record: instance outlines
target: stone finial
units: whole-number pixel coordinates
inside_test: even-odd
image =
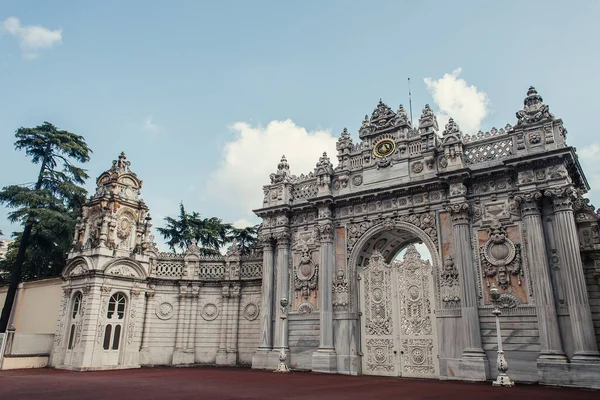
[[[288,182],[291,179],[290,168],[285,155],[283,155],[280,162],[279,161],[277,172],[270,174],[271,185],[272,184],[284,182]]]
[[[524,125],[536,123],[545,120],[551,120],[555,118],[549,111],[549,106],[543,103],[543,98],[538,93],[536,89],[532,86],[530,86],[527,92],[527,96],[524,100],[524,108],[516,113],[517,121],[518,119],[517,125]]]
[[[340,155],[340,153],[348,153],[351,151],[352,147],[352,139],[347,129],[348,128],[344,128],[336,144],[336,150],[338,151],[338,155]]]
[[[410,125],[411,121],[409,120],[409,116],[406,110],[401,103],[396,113],[397,117],[397,125]]]
[[[460,135],[461,132],[459,127],[457,123],[455,122],[453,118],[450,118],[448,122],[445,126],[445,128],[443,132],[443,136],[452,135]]]
[[[326,152],[325,151],[321,157],[320,157],[318,162],[317,162],[315,171],[315,175],[332,174],[333,174],[333,166]]]
[[[433,130],[438,130],[438,125],[437,120],[432,110],[427,103],[422,111],[422,114],[419,120],[419,129],[424,131]]]
[[[346,127],[345,126],[340,136],[340,140],[345,139],[350,139],[350,135]]]
[[[237,257],[241,255],[241,252],[238,245],[236,240],[234,239],[233,238],[231,246],[228,249],[226,253],[226,256],[229,257]]]
[[[193,239],[192,239],[190,244],[187,248],[185,254],[198,254],[200,253],[200,249],[195,238]]]
[[[278,165],[278,171],[285,170],[289,170],[289,165],[285,156],[286,155],[283,155],[279,164]]]

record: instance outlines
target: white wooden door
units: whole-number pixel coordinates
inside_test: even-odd
[[[105,329],[103,343],[103,365],[110,366],[119,365],[120,361],[120,356],[122,345],[123,332],[126,306],[126,297],[121,293],[117,293],[112,295],[109,301],[105,324]]]

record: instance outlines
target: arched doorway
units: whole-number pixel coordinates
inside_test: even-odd
[[[376,227],[365,233],[363,240],[359,241],[354,258],[359,281],[358,295],[361,319],[361,334],[362,372],[366,375],[375,375],[426,378],[439,378],[438,345],[435,312],[435,266],[439,259],[434,242],[412,225],[411,231]],[[414,246],[420,242],[424,242],[424,246]],[[421,255],[417,247],[426,254]]]

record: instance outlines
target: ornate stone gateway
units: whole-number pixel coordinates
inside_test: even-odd
[[[600,380],[599,330],[600,312],[595,302],[600,292],[600,248],[599,215],[583,196],[589,189],[574,148],[569,146],[562,120],[553,116],[537,91],[531,86],[516,117],[516,123],[486,132],[463,133],[453,118],[440,130],[434,112],[427,104],[415,124],[402,105],[395,111],[381,101],[363,120],[355,138],[345,128],[337,139],[337,165],[324,153],[311,173],[294,176],[284,156],[264,189],[263,206],[254,212],[263,220],[259,232],[263,253],[261,341],[252,363],[254,368],[276,368],[278,352],[285,351],[291,367],[323,372],[473,380],[493,379],[496,374],[496,341],[494,307],[502,307],[501,326],[506,332],[503,347],[511,377],[525,381],[598,387]],[[423,262],[410,245],[419,241],[428,247],[431,263]],[[280,324],[279,300],[291,298],[286,325]],[[405,258],[395,263],[394,256],[409,245]],[[495,287],[500,294],[492,300],[490,292]]]
[[[427,378],[437,378],[439,374],[435,318],[432,307],[435,303],[432,298],[433,291],[432,268],[430,263],[422,260],[420,255],[413,245],[409,245],[402,261],[394,261],[389,264],[385,262],[380,252],[375,250],[361,273],[360,285],[362,318],[362,346],[364,354],[362,361],[363,374]]]

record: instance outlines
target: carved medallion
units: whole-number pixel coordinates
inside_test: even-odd
[[[168,320],[172,318],[174,314],[174,308],[172,304],[168,302],[162,302],[161,304],[157,305],[155,312],[158,318],[162,320]]]
[[[216,305],[212,303],[205,304],[202,310],[201,315],[204,320],[210,321],[214,320],[218,317],[219,311],[217,305]]]
[[[389,157],[394,152],[396,148],[396,144],[394,140],[387,138],[385,138],[376,143],[374,147],[373,153],[375,157],[380,158]]]
[[[419,161],[412,164],[412,171],[415,173],[419,173],[423,171],[424,167],[423,168],[423,163]]]
[[[257,304],[253,302],[249,302],[244,308],[243,315],[247,320],[252,321],[256,319],[258,317],[259,313],[259,308]]]

